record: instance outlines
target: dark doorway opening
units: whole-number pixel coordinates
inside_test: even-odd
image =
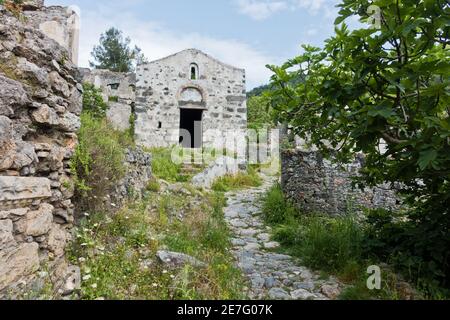
[[[180,143],[183,148],[201,148],[202,146],[203,135],[202,130],[202,120],[203,110],[189,109],[181,109],[180,126]]]

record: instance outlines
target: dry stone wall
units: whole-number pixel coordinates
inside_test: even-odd
[[[147,187],[149,182],[152,178],[152,171],[151,164],[152,158],[150,154],[139,148],[127,149],[125,155],[126,175],[119,181],[115,185],[109,196],[109,204],[115,204],[110,208],[111,212],[115,209],[119,208],[131,199],[141,199]]]
[[[77,142],[76,132],[80,125],[79,117],[82,106],[82,88],[77,79],[77,67],[67,58],[70,54],[67,49],[41,32],[33,23],[33,14],[29,12],[24,13],[29,19],[18,19],[0,7],[0,298],[14,298],[18,292],[24,293],[28,290],[39,290],[42,286],[44,277],[49,275],[57,293],[67,294],[77,287],[79,276],[79,269],[68,265],[64,257],[65,248],[71,237],[74,207],[71,201],[74,188],[71,177],[70,160]],[[29,10],[41,9],[35,6],[30,6]]]
[[[332,215],[341,215],[350,212],[361,212],[362,208],[382,208],[390,210],[395,210],[399,209],[401,205],[398,197],[393,189],[388,185],[379,186],[374,188],[366,188],[362,190],[352,187],[352,178],[357,176],[362,167],[364,159],[362,156],[357,156],[353,163],[342,167],[332,163],[324,158],[316,151],[293,150],[286,150],[282,152],[282,185],[284,192],[288,198],[294,202],[302,211],[312,213],[326,213]]]

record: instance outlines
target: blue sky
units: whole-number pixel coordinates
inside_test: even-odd
[[[164,0],[95,0],[46,0],[47,5],[77,6],[80,10],[81,20],[80,45],[80,66],[87,66],[92,48],[98,41],[100,34],[112,26],[119,28],[139,46],[150,60],[158,59],[187,48],[197,48],[225,62],[247,70],[248,84],[249,89],[268,82],[271,73],[265,68],[265,64],[279,64],[299,53],[301,44],[306,43],[321,46],[324,40],[332,34],[334,20],[337,15],[336,4],[339,0]]]

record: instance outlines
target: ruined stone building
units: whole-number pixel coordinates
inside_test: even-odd
[[[219,147],[223,140],[222,135],[229,131],[234,132],[247,129],[246,85],[245,70],[225,64],[196,49],[188,49],[162,59],[138,66],[136,73],[117,73],[105,70],[95,70],[83,69],[83,79],[101,89],[104,99],[109,104],[108,119],[119,129],[124,130],[130,127],[130,116],[135,122],[135,135],[137,143],[146,147],[166,147],[180,144],[186,148]]]
[[[138,143],[148,147],[162,147],[182,143],[183,147],[190,148],[212,147],[221,142],[217,130],[223,132],[247,129],[246,86],[245,71],[225,64],[196,49],[188,49],[165,58],[138,66],[136,77],[136,129],[135,133]]]

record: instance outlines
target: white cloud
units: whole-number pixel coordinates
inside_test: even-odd
[[[312,28],[307,30],[306,29],[305,34],[306,36],[311,37],[317,35],[319,32],[320,31],[314,28]]]
[[[172,31],[164,26],[154,22],[144,21],[130,13],[110,6],[99,6],[99,9],[91,12],[82,12],[81,17],[80,52],[80,66],[87,67],[91,58],[90,54],[94,45],[98,44],[100,34],[110,27],[115,26],[121,30],[132,39],[133,43],[141,47],[148,60],[155,60],[188,48],[197,48],[211,55],[224,62],[234,66],[247,69],[248,89],[267,83],[271,74],[265,67],[266,64],[279,64],[283,59],[276,58],[258,50],[246,43],[238,40],[216,38],[197,33],[181,33]]]
[[[336,16],[337,10],[335,6],[340,0],[235,0],[240,13],[246,15],[255,20],[264,20],[277,13],[282,11],[289,10],[293,11],[306,10],[311,15],[316,15],[320,13],[324,18],[332,18]]]
[[[297,0],[293,2],[297,7],[302,8],[308,10],[309,13],[313,14],[317,14],[319,11],[323,6],[325,4],[326,0]]]
[[[246,15],[255,20],[262,20],[266,19],[275,13],[282,11],[288,8],[288,5],[286,1],[277,1],[263,0],[265,1],[257,0],[237,0],[236,2],[240,13]]]

